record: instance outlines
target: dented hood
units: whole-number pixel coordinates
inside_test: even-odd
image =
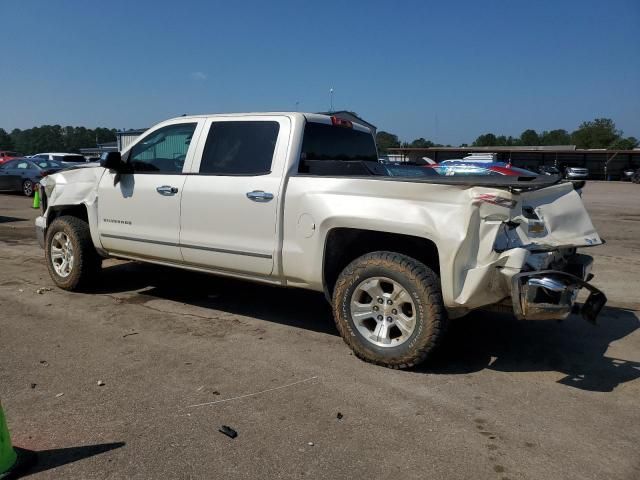
[[[66,169],[55,174],[49,175],[43,178],[40,183],[44,188],[50,205],[61,204],[68,204],[70,205],[82,203],[90,204],[95,201],[97,194],[97,186],[101,177],[106,170],[97,164],[80,168]]]

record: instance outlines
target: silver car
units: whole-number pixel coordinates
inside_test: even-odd
[[[565,171],[565,178],[570,179],[587,179],[589,175],[589,169],[582,167],[567,167]]]

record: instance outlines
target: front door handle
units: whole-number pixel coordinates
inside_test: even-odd
[[[178,192],[178,188],[172,186],[164,185],[156,188],[156,191],[160,194],[164,196],[170,196],[174,195]]]
[[[272,193],[266,192],[259,190],[256,190],[246,193],[247,198],[248,198],[253,201],[258,202],[268,202],[274,198],[274,196]]]

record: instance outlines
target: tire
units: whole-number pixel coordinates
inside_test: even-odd
[[[33,196],[34,192],[34,185],[32,181],[27,179],[22,184],[22,192],[25,196],[29,197]]]
[[[423,362],[432,354],[443,338],[447,323],[447,316],[442,297],[439,278],[432,270],[417,260],[398,253],[379,251],[359,257],[346,267],[339,276],[333,294],[333,310],[337,327],[343,339],[357,357],[365,361],[390,368],[399,369],[409,368]],[[369,307],[374,313],[369,318]],[[354,314],[358,317],[355,321]]]
[[[47,267],[50,275],[55,284],[60,288],[71,291],[83,290],[90,285],[97,275],[101,266],[101,258],[96,251],[91,240],[89,224],[80,218],[69,216],[62,216],[55,219],[47,230],[45,242],[45,255]],[[62,263],[67,259],[67,268],[62,268]]]

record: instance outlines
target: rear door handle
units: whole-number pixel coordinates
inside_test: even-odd
[[[274,196],[272,193],[266,192],[259,190],[256,190],[246,193],[247,198],[248,198],[253,201],[258,202],[268,202],[274,198]]]
[[[178,192],[178,188],[172,186],[164,185],[156,188],[156,191],[160,194],[164,196],[170,196],[174,195]]]

